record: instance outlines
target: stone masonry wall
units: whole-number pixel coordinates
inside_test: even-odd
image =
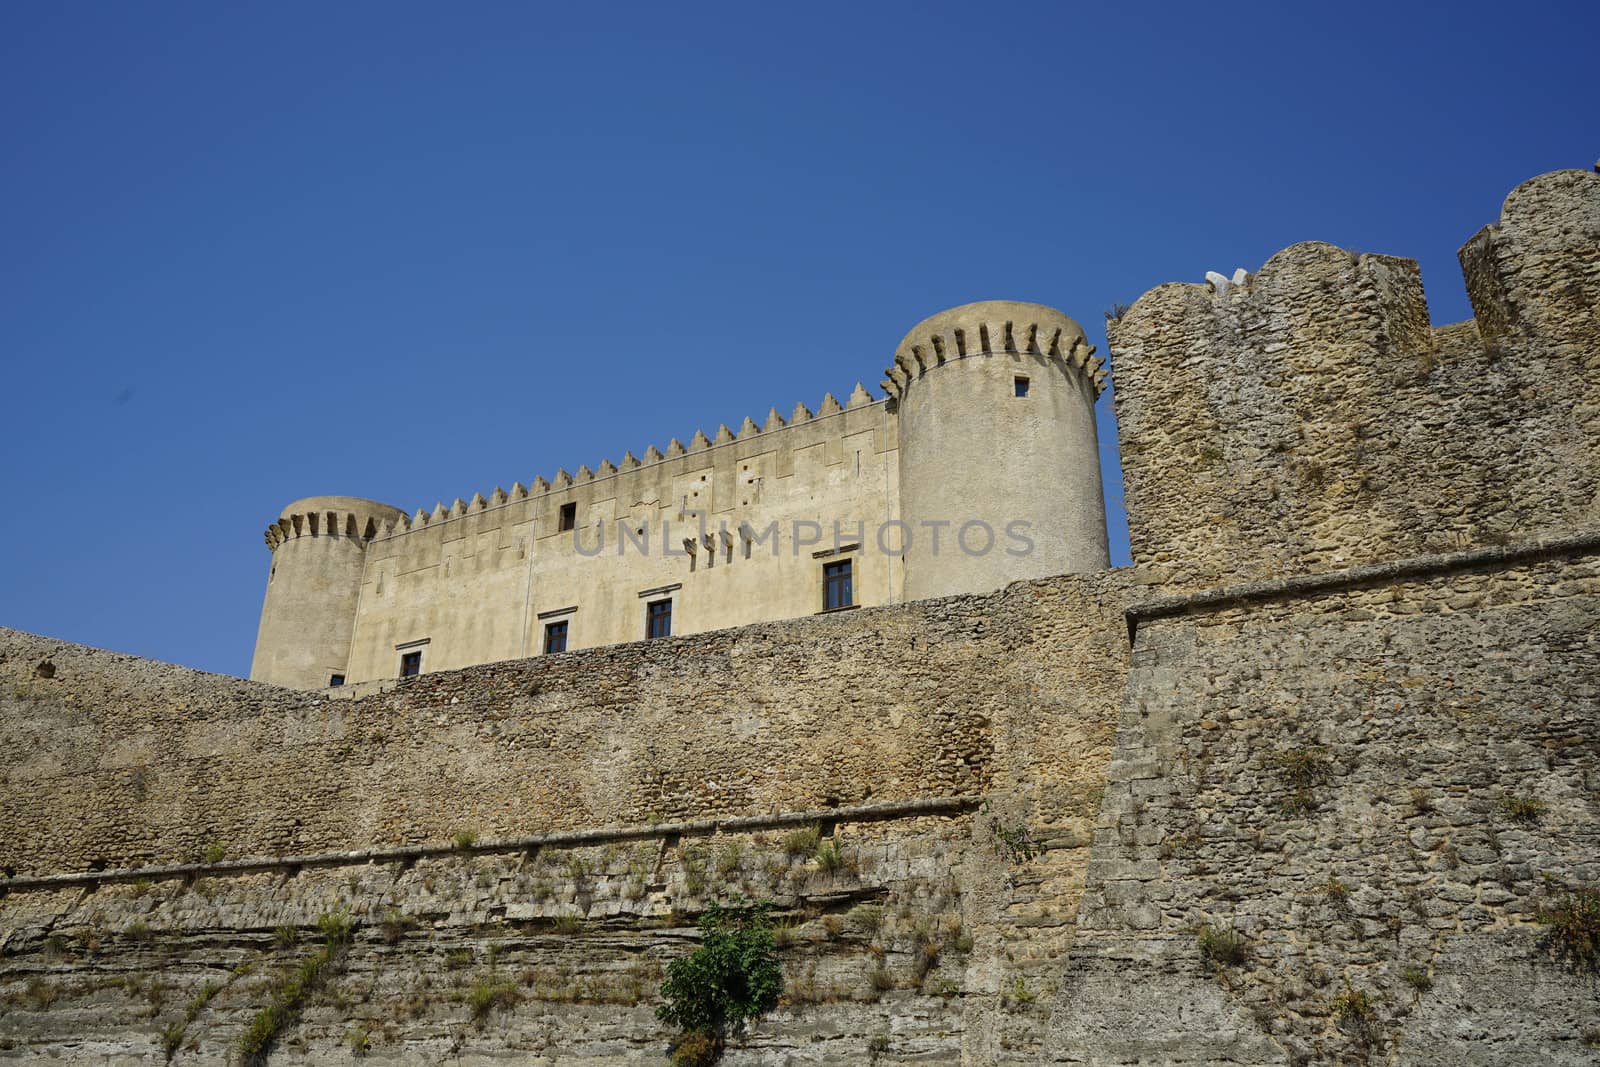
[[[1539,531],[1580,528],[1594,521],[1600,295],[1600,175],[1569,171],[1536,177],[1508,196],[1502,218],[1461,251],[1479,321],[1432,329],[1415,262],[1307,242],[1281,251],[1239,285],[1160,285],[1107,327],[1114,355],[1127,504],[1134,560],[1149,580],[1188,586],[1323,570],[1476,544],[1501,543]]]
[[[1106,757],[1122,668],[1120,580],[1110,576],[1021,583],[990,597],[953,598],[486,666],[409,680],[394,690],[347,702],[224,678],[9,631],[0,632],[0,783],[7,797],[0,870],[24,874],[191,860],[215,846],[231,858],[449,840],[465,830],[487,837],[729,814],[757,814],[881,800],[1016,790],[1048,820],[1075,809],[1075,792],[1098,780]]]
[[[1577,557],[1504,564],[1216,608],[1139,623],[1119,733],[1070,959],[1058,972],[1037,1056],[1016,1061],[1115,1064],[1141,1062],[1495,1064],[1593,1063],[1600,1040],[1600,1007],[1591,977],[1552,960],[1537,915],[1568,893],[1600,882],[1600,537]],[[1243,959],[1208,964],[1199,940],[1206,930],[1242,937]],[[1351,991],[1367,998],[1371,1018],[1339,1015]]]

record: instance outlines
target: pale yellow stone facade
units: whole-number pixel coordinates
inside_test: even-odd
[[[347,497],[311,497],[291,504],[265,534],[273,557],[251,678],[298,688],[381,683],[411,671],[427,672],[644,639],[665,629],[682,634],[941,595],[992,591],[1015,579],[1104,569],[1108,564],[1093,406],[1106,377],[1077,323],[1046,306],[998,301],[966,305],[924,320],[900,344],[878,398],[859,385],[842,405],[829,394],[814,413],[803,405],[706,436],[567,474],[407,516],[389,505]]]

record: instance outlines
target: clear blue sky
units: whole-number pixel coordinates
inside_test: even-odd
[[[0,624],[229,673],[247,673],[269,558],[260,533],[290,499],[324,493],[373,497],[413,510],[737,422],[877,381],[901,333],[930,312],[978,298],[1051,303],[1079,319],[1104,350],[1102,310],[1162,282],[1258,265],[1278,248],[1306,238],[1419,258],[1437,323],[1470,315],[1453,255],[1519,181],[1549,169],[1589,166],[1600,151],[1600,4],[1539,4],[843,5],[41,4],[12,2],[0,9],[0,349],[5,397]]]

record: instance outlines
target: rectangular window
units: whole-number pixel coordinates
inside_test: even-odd
[[[1015,376],[1014,381],[1015,398],[1026,398],[1029,394],[1029,378],[1025,376]]]
[[[576,523],[576,503],[567,503],[560,505],[558,521],[558,532],[564,532],[574,530]]]
[[[545,654],[564,653],[567,648],[568,622],[564,620],[550,623],[545,626],[544,649]]]
[[[345,684],[345,675],[336,673],[331,675],[329,685],[331,687],[339,687]]]
[[[672,599],[666,599],[647,603],[647,639],[653,639],[666,637],[671,635],[672,609]]]
[[[852,561],[845,560],[824,564],[824,610],[834,610],[853,605],[852,572]]]
[[[402,653],[400,663],[400,678],[408,678],[421,674],[422,650],[416,650]]]

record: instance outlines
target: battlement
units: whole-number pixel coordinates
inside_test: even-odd
[[[638,471],[641,477],[651,478],[653,469],[677,459],[716,451],[735,444],[748,445],[757,439],[784,442],[788,438],[772,436],[781,431],[821,422],[846,412],[884,405],[890,398],[873,396],[859,381],[843,404],[831,392],[825,393],[815,412],[804,403],[797,403],[786,420],[774,405],[760,425],[748,415],[735,431],[723,422],[712,436],[697,429],[686,446],[677,436],[670,439],[664,451],[653,444],[645,448],[641,458],[628,449],[616,464],[606,457],[594,468],[582,464],[574,474],[561,467],[551,479],[536,475],[527,487],[516,481],[508,491],[496,485],[488,497],[476,492],[470,500],[455,499],[450,506],[438,501],[431,511],[419,508],[412,516],[400,512],[379,526],[375,538],[388,538],[535,498],[559,495],[576,487],[622,477]],[[848,432],[842,422],[835,427],[840,434]]]
[[[1118,371],[1117,407],[1134,560],[1154,579],[1187,583],[1229,574],[1266,578],[1414,552],[1439,551],[1571,528],[1595,515],[1600,406],[1596,406],[1600,294],[1600,175],[1563,170],[1526,181],[1507,197],[1499,223],[1480,232],[1460,252],[1477,322],[1433,328],[1416,261],[1306,241],[1277,252],[1257,272],[1208,273],[1203,284],[1168,283],[1147,292],[1107,328]]]
[[[342,538],[363,542],[371,541],[405,517],[401,510],[376,501],[342,496],[319,496],[300,499],[285,507],[278,520],[264,530],[264,538],[269,549],[276,550],[282,543],[302,537],[321,537]]]
[[[1596,334],[1600,327],[1600,219],[1600,173],[1564,169],[1537,176],[1520,184],[1505,197],[1498,221],[1483,228],[1460,249],[1459,256],[1481,336],[1492,351],[1509,355],[1522,339],[1543,338],[1548,348],[1580,346],[1592,353]]]
[[[973,355],[1026,354],[1062,360],[1091,379],[1097,397],[1104,388],[1107,376],[1101,359],[1094,357],[1095,347],[1087,343],[1083,330],[1075,321],[1055,309],[1032,303],[1009,301],[972,302],[928,317],[908,332],[897,347],[893,364],[885,370],[886,378],[880,384],[893,397],[900,398],[909,384],[938,366]]]

